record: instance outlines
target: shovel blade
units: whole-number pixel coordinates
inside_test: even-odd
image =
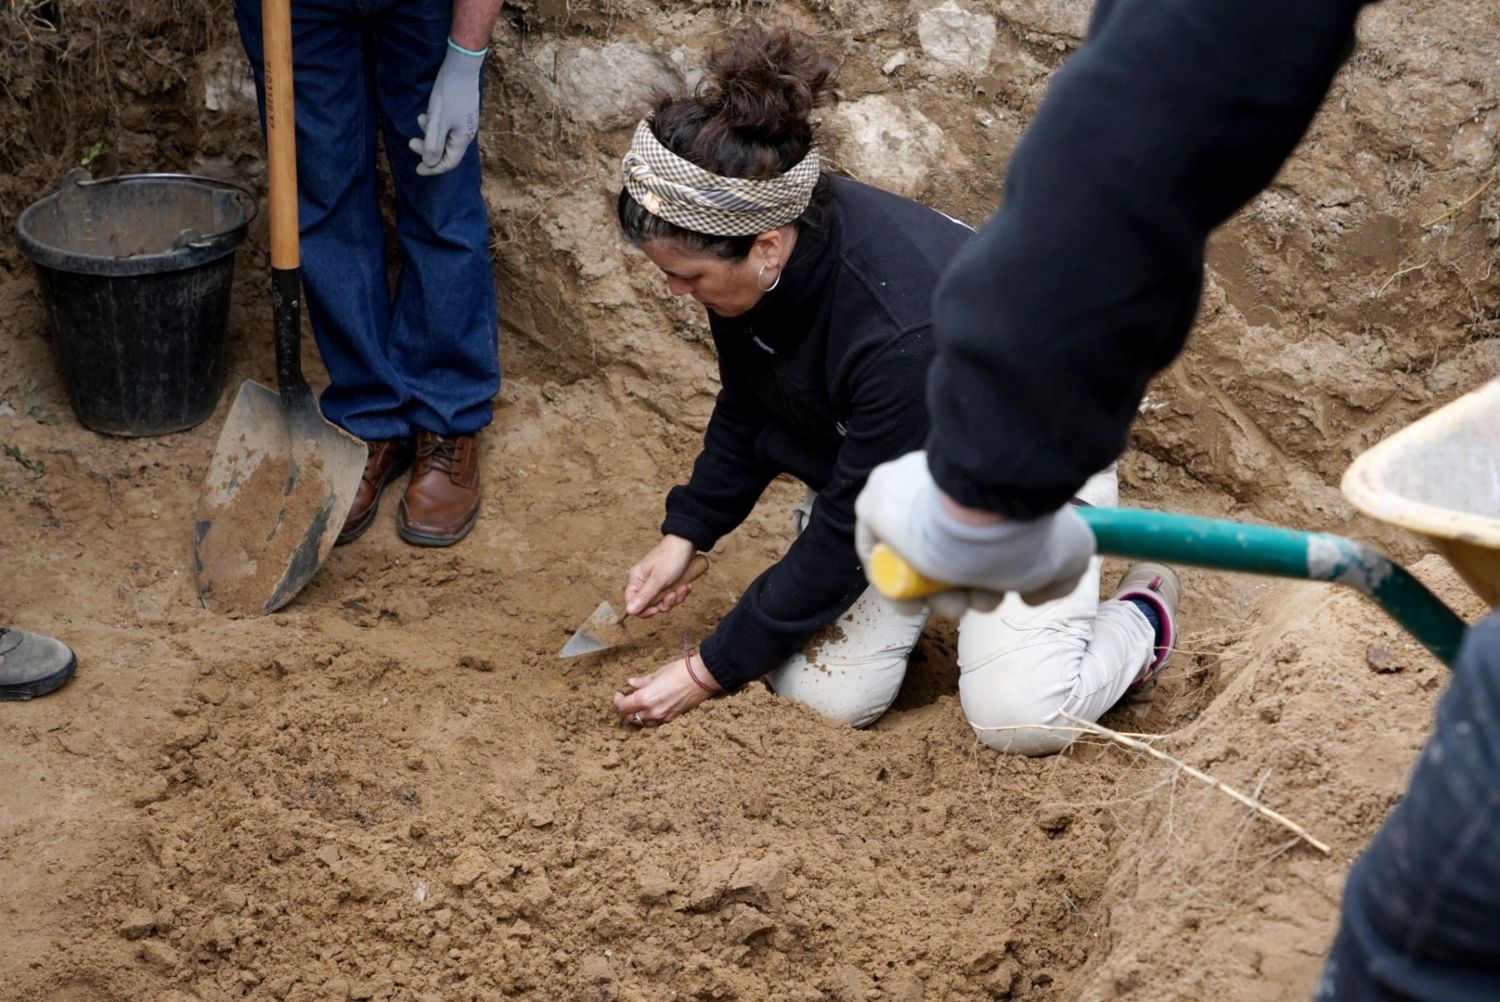
[[[364,443],[323,418],[314,406],[289,409],[275,391],[248,380],[241,385],[220,437],[200,495],[194,526],[194,567],[200,599],[210,611],[265,615],[288,603],[313,576],[333,546],[358,489],[367,453]]]
[[[593,613],[576,631],[558,655],[561,660],[599,652],[613,647],[626,638],[615,611],[607,600],[600,604]]]

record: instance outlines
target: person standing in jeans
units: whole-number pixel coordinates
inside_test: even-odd
[[[500,383],[496,300],[478,152],[470,147],[477,131],[483,60],[501,0],[298,0],[291,5],[302,271],[308,312],[331,382],[320,398],[325,416],[369,444],[362,484],[338,542],[355,540],[374,520],[382,491],[411,467],[413,473],[398,508],[397,530],[406,541],[421,546],[451,546],[469,533],[480,511],[478,433],[489,424]],[[236,19],[264,111],[263,47],[260,0],[235,0]],[[383,140],[394,184],[397,276],[390,282],[377,174],[377,138]]]

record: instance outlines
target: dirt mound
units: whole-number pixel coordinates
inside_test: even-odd
[[[272,618],[223,619],[199,609],[187,576],[196,492],[230,399],[198,430],[154,440],[102,439],[75,424],[56,371],[36,286],[24,269],[0,270],[0,619],[63,636],[80,652],[79,679],[52,698],[0,708],[8,781],[0,790],[0,999],[114,1000],[797,999],[1287,999],[1307,996],[1332,931],[1343,873],[1398,795],[1446,674],[1369,605],[1327,589],[1188,571],[1184,643],[1152,700],[1119,707],[1104,722],[1263,799],[1333,845],[1329,857],[1151,758],[1090,739],[1049,760],[997,757],[975,742],[956,703],[951,628],[930,631],[894,711],[868,732],[836,727],[755,687],[657,731],[623,728],[607,704],[614,686],[706,630],[785,541],[796,485],[777,483],[748,525],[725,543],[690,603],[619,652],[563,664],[554,653],[654,538],[664,488],[685,476],[716,388],[702,319],[608,237],[615,166],[643,83],[683,84],[728,15],[722,4],[536,2],[507,5],[482,134],[502,282],[509,377],[484,458],[485,514],[463,547],[431,553],[398,542],[388,506],[368,536],[338,551],[294,605]],[[1126,502],[1339,529],[1418,555],[1414,545],[1354,519],[1333,486],[1350,454],[1494,371],[1496,216],[1496,12],[1450,0],[1386,0],[1364,18],[1361,47],[1294,163],[1213,245],[1213,275],[1193,350],[1154,387],[1121,476]],[[776,5],[846,52],[849,101],[830,124],[843,166],[978,222],[994,208],[998,168],[1083,25],[1086,3],[830,2]],[[65,31],[29,56],[74,72],[72,135],[47,133],[51,104],[22,105],[7,67],[0,118],[29,138],[0,152],[53,151],[29,173],[0,170],[0,207],[7,215],[52,186],[93,126],[108,74],[158,82],[120,99],[121,169],[191,166],[255,180],[254,123],[222,5],[185,4],[170,25],[133,2],[115,24]],[[229,384],[272,375],[262,245],[242,250]],[[1415,568],[1467,616],[1481,609],[1439,560]],[[895,174],[881,143],[926,152]],[[52,10],[83,19],[77,6],[23,3],[7,14]],[[148,43],[104,48],[107,32],[135,32]]]

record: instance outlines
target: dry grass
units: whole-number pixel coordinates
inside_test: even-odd
[[[23,182],[0,187],[0,223],[7,227],[28,201],[50,188],[96,144],[110,153],[129,147],[151,157],[168,141],[161,136],[172,127],[193,122],[201,96],[197,85],[202,55],[234,41],[234,21],[228,0],[122,0],[116,4],[79,0],[9,0],[0,10],[0,174]],[[162,162],[130,165],[139,169],[177,167],[163,156]],[[146,132],[130,131],[144,122],[151,126]]]

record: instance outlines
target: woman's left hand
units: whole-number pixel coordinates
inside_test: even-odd
[[[643,677],[627,679],[627,684],[634,691],[616,691],[613,697],[614,706],[620,714],[632,723],[643,726],[659,725],[674,719],[714,695],[695,682],[686,665],[684,658],[677,658]],[[695,657],[694,671],[709,684],[715,684],[701,660]]]

